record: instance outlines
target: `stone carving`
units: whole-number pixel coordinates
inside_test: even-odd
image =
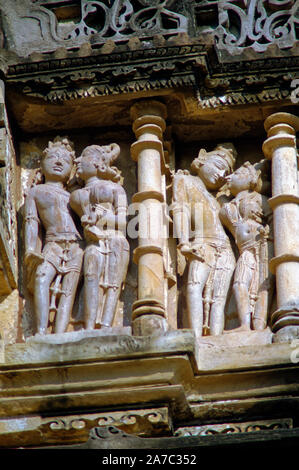
[[[231,279],[235,266],[235,260],[229,239],[223,227],[219,217],[220,204],[211,192],[216,191],[223,185],[226,176],[232,171],[236,157],[236,151],[232,143],[219,144],[213,151],[200,150],[198,157],[192,162],[191,169],[197,172],[197,177],[180,171],[174,175],[173,188],[173,219],[179,241],[178,247],[188,263],[188,276],[186,297],[188,318],[191,326],[197,336],[201,336],[203,329],[209,331],[211,335],[218,335],[223,332],[224,324],[224,310]],[[192,226],[196,229],[191,231]]]
[[[224,49],[231,53],[240,53],[245,47],[251,47],[257,52],[264,52],[272,44],[276,44],[281,48],[288,48],[294,45],[296,41],[296,25],[298,25],[298,2],[294,0],[284,0],[280,1],[272,0],[265,2],[262,0],[251,0],[248,2],[244,0],[238,3],[231,1],[218,2],[218,18],[219,24],[215,31],[215,34],[219,49]]]
[[[299,221],[298,152],[297,147],[296,134],[299,130],[299,118],[292,114],[282,112],[269,115],[264,124],[268,136],[263,145],[263,151],[266,158],[271,160],[272,174],[272,196],[269,202],[273,211],[273,222],[275,238],[275,255],[270,262],[270,269],[276,275],[277,309],[271,316],[272,331],[275,333],[274,342],[288,342],[299,338],[299,306],[298,283]]]
[[[5,29],[13,43],[17,53],[24,56],[36,51],[44,52],[54,50],[62,46],[67,47],[79,46],[89,41],[93,44],[103,44],[109,39],[116,41],[123,41],[136,36],[147,38],[152,37],[157,34],[175,34],[188,31],[188,21],[187,17],[175,11],[174,0],[156,0],[152,2],[145,0],[132,1],[128,0],[82,0],[78,2],[67,0],[59,2],[59,7],[56,3],[39,0],[17,0],[13,7],[3,0],[0,5],[4,15],[9,21],[5,25]],[[21,28],[22,34],[18,35]]]
[[[83,256],[80,235],[76,226],[69,205],[70,195],[65,186],[70,176],[73,165],[74,152],[70,143],[67,139],[56,138],[54,142],[50,142],[44,153],[40,168],[44,178],[44,183],[37,184],[30,189],[26,197],[25,206],[25,262],[27,273],[28,290],[34,294],[34,303],[37,325],[37,332],[42,335],[46,334],[48,325],[50,311],[56,312],[55,333],[62,333],[66,331],[73,305],[80,274]],[[45,236],[40,236],[43,231]]]
[[[183,427],[176,430],[175,435],[176,437],[191,436],[203,436],[220,434],[239,433],[243,433],[259,431],[264,430],[287,429],[293,429],[293,420],[288,418],[283,419],[269,420],[246,422],[236,423],[214,424],[205,425],[197,426],[193,426]]]
[[[74,191],[71,196],[70,203],[72,208],[80,217],[86,243],[84,258],[84,301],[85,329],[94,329],[97,324],[102,328],[112,326],[123,282],[126,277],[129,259],[129,245],[125,237],[127,206],[127,199],[125,191],[119,182],[120,178],[120,173],[116,167],[111,166],[112,162],[119,156],[120,149],[117,143],[105,146],[92,145],[85,148],[81,156],[76,159],[77,169],[77,174],[85,184],[84,188]]]
[[[273,289],[273,277],[268,271],[269,258],[273,257],[273,237],[271,219],[272,212],[267,202],[267,198],[260,193],[262,187],[261,170],[257,169],[247,161],[246,163],[226,178],[231,193],[234,197],[232,201],[224,204],[220,211],[221,220],[234,236],[239,252],[234,278],[233,288],[240,322],[240,330],[263,329],[267,326],[267,318],[269,303]]]
[[[104,0],[100,1],[95,1],[81,0],[81,12],[82,19],[68,35],[66,39],[75,39],[79,36],[88,37],[92,35],[95,42],[105,42],[109,36],[114,40],[123,40],[135,34],[147,36],[165,32],[169,34],[186,31],[188,23],[186,17],[173,11],[169,10],[174,1],[157,0],[153,2],[146,0],[138,0],[136,3],[129,0],[115,0],[111,3]],[[90,27],[89,22],[96,23],[91,19],[101,15],[101,23],[96,27]]]
[[[8,294],[17,286],[17,244],[16,221],[16,213],[14,203],[13,179],[14,167],[14,154],[10,136],[6,127],[0,127],[0,296]],[[0,89],[0,101],[2,93]]]

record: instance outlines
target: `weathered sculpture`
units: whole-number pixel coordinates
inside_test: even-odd
[[[240,324],[239,331],[254,329],[259,330],[266,328],[269,303],[273,289],[273,279],[268,270],[269,257],[273,252],[272,231],[267,223],[272,213],[267,202],[267,198],[260,193],[262,185],[260,173],[251,163],[247,162],[226,178],[231,194],[235,196],[233,200],[223,205],[220,211],[221,220],[234,236],[239,252],[234,278],[233,287]]]
[[[84,255],[84,303],[85,329],[93,329],[99,325],[103,328],[112,326],[123,282],[127,272],[129,257],[129,246],[125,237],[127,205],[127,197],[123,188],[118,182],[120,177],[118,169],[110,165],[118,157],[120,149],[117,143],[105,146],[94,145],[86,147],[80,157],[76,159],[78,176],[85,183],[84,188],[74,191],[71,196],[71,206],[80,217],[87,246]]]
[[[55,328],[55,333],[62,333],[66,331],[73,305],[81,270],[83,255],[81,238],[73,219],[73,215],[69,206],[70,193],[64,187],[70,176],[73,165],[74,152],[69,141],[65,139],[54,139],[45,150],[41,165],[41,171],[44,177],[44,183],[33,186],[28,192],[25,203],[25,263],[27,270],[28,286],[34,296],[34,303],[37,325],[37,332],[42,335],[47,333],[50,309],[56,313]],[[43,230],[44,238],[40,235]]]
[[[215,196],[208,191],[217,191],[225,182],[225,178],[232,170],[235,162],[236,152],[232,143],[219,144],[212,152],[206,152],[203,148],[199,153],[198,157],[192,162],[191,169],[197,172],[197,177],[183,172],[177,172],[174,177],[173,188],[173,216],[179,242],[179,249],[188,261],[188,276],[186,296],[188,317],[191,326],[197,336],[201,336],[204,329],[209,331],[211,335],[218,335],[222,333],[224,328],[224,310],[231,280],[235,265],[235,258],[227,235],[219,218],[220,205]],[[195,227],[193,233],[191,227]]]

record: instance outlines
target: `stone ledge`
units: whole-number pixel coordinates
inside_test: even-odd
[[[246,346],[251,346],[271,344],[273,335],[269,327],[265,329],[260,331],[255,330],[245,331],[237,331],[235,330],[225,331],[224,334],[217,336],[207,336],[201,337],[198,341],[200,347],[204,346],[217,348],[221,347],[232,348]]]
[[[184,330],[170,331],[160,335],[134,337],[127,334],[117,334],[116,330],[110,333],[102,334],[98,331],[90,332],[90,336],[87,333],[75,332],[53,335],[41,336],[37,335],[28,339],[26,343],[19,343],[7,346],[5,349],[2,365],[17,366],[39,364],[85,362],[95,360],[103,360],[131,358],[146,356],[161,356],[171,354],[185,353],[194,355],[195,346],[194,333],[190,330]]]

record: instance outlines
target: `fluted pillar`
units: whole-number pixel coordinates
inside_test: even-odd
[[[277,113],[268,117],[265,122],[265,129],[268,133],[268,137],[263,146],[263,150],[265,157],[272,160],[272,197],[269,202],[273,210],[274,240],[274,252],[275,256],[270,262],[270,269],[276,275],[277,309],[273,314],[271,320],[272,329],[275,334],[274,342],[288,341],[295,337],[299,337],[299,195],[296,141],[296,133],[299,129],[299,118],[289,113]]]
[[[162,174],[164,165],[163,134],[165,128],[166,106],[157,101],[146,100],[135,103],[131,109],[131,114],[133,122],[133,129],[137,140],[131,145],[131,155],[138,165],[138,191],[133,198],[133,202],[139,202],[139,217],[138,246],[134,252],[134,260],[138,266],[138,300],[133,304],[132,323],[133,335],[143,335],[152,334],[160,330],[165,331],[167,328],[165,298],[165,273],[163,257],[163,212],[162,205],[164,198],[162,187]]]

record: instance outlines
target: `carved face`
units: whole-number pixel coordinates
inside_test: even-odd
[[[252,175],[248,169],[244,167],[241,167],[233,173],[227,176],[226,178],[227,184],[228,182],[228,187],[232,195],[236,196],[240,192],[245,190],[249,190],[253,181]]]
[[[86,148],[82,153],[80,157],[75,160],[77,167],[77,174],[81,179],[86,180],[93,176],[100,176],[105,174],[107,170],[107,165],[104,154],[102,155],[90,148]]]
[[[229,172],[229,167],[226,160],[219,154],[212,152],[203,164],[198,170],[199,175],[207,187],[207,188],[212,190],[215,189],[219,189],[225,181],[225,177]]]
[[[66,182],[70,176],[73,165],[71,154],[65,148],[61,147],[53,147],[48,150],[41,163],[41,168],[47,182],[48,181],[53,181]]]

